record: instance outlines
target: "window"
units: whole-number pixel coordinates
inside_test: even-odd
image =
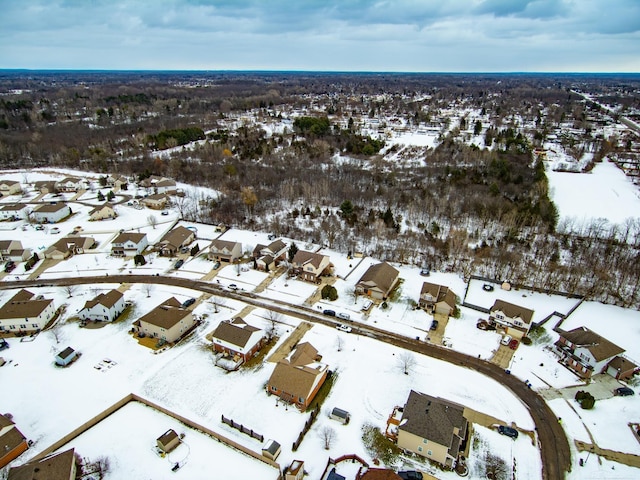
[[[430,450],[428,450],[427,453],[428,456],[431,456],[432,455],[432,451]]]
[[[39,326],[39,325],[34,323],[33,325],[32,323],[32,327],[34,328],[38,328]]]
[[[299,397],[298,400],[299,403],[304,404],[304,399],[301,397]]]
[[[424,451],[423,450],[422,446],[418,446],[418,451],[420,452]]]
[[[21,324],[20,327],[20,329],[25,329],[27,328],[25,324]]]
[[[10,327],[8,327],[12,330],[15,330],[16,328],[16,326],[14,325],[10,325]]]
[[[427,439],[423,439],[423,443],[426,444],[428,443],[428,440]]]
[[[504,315],[500,313],[496,313],[495,316],[496,318],[500,320],[504,320]]]
[[[274,386],[269,387],[271,388],[271,390],[275,392],[276,390],[277,392],[277,388]]]

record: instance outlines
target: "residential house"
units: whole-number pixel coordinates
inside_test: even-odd
[[[73,177],[66,177],[56,183],[56,187],[58,191],[63,192],[77,192],[81,190],[86,188],[86,184],[84,179]]]
[[[494,303],[490,310],[489,323],[503,328],[507,334],[518,340],[527,335],[533,319],[534,311],[502,300],[497,299]]]
[[[32,253],[30,249],[23,248],[21,241],[17,240],[0,240],[0,260],[4,261],[11,260],[15,262],[20,262],[28,260]]]
[[[42,194],[57,193],[56,182],[51,180],[46,180],[44,181],[37,181],[33,183],[34,189]]]
[[[15,204],[8,204],[0,206],[0,220],[8,220],[12,221],[19,220],[27,220],[29,213],[29,208],[28,204],[24,203],[19,203]]]
[[[0,195],[3,196],[18,194],[22,192],[22,190],[20,182],[12,180],[0,180]]]
[[[296,252],[292,261],[293,273],[297,275],[299,279],[314,283],[320,283],[321,275],[329,273],[331,266],[330,256],[300,250]]]
[[[4,415],[0,414],[0,444],[3,448],[0,448],[0,470],[28,449],[28,443],[26,439],[13,422],[13,421]]]
[[[82,254],[87,250],[95,246],[95,240],[91,237],[73,236],[69,236],[63,238],[56,242],[45,250],[44,253],[45,258],[57,259],[58,260],[63,260],[75,254]]]
[[[19,467],[12,467],[8,473],[7,480],[75,480],[77,472],[75,450],[72,448],[63,452],[51,454],[41,459],[31,461]]]
[[[214,331],[212,335],[212,339],[214,351],[226,357],[231,357],[234,363],[238,365],[252,358],[262,347],[266,342],[266,336],[264,330],[247,324],[241,317],[237,317],[232,321],[222,321]]]
[[[66,366],[70,364],[73,360],[77,358],[77,353],[72,347],[67,347],[66,349],[56,355],[55,361],[56,365],[61,366]]]
[[[447,287],[440,285],[427,282],[424,282],[420,293],[419,302],[420,307],[432,314],[441,314],[449,316],[453,315],[456,308],[456,296],[454,292]]]
[[[579,327],[569,331],[559,331],[560,339],[555,343],[556,351],[560,357],[560,362],[565,365],[573,371],[579,376],[587,379],[595,374],[608,372],[608,365],[618,356],[624,353],[624,349],[614,344],[596,333],[585,327]],[[614,363],[614,369],[617,365],[618,361]]]
[[[166,194],[159,193],[161,194],[153,194],[146,197],[141,200],[141,203],[150,209],[161,210],[165,208],[168,202],[168,198]]]
[[[189,331],[195,324],[195,320],[190,310],[182,308],[180,303],[173,297],[152,310],[134,322],[134,326],[138,332],[150,337],[159,339],[169,343],[174,343]]]
[[[32,218],[37,223],[56,223],[71,215],[72,212],[70,206],[63,202],[58,202],[54,203],[41,204],[35,207],[32,212]]]
[[[81,320],[112,322],[124,311],[125,307],[124,295],[119,291],[114,289],[106,293],[101,293],[93,299],[86,302],[84,306],[80,311],[78,315]]]
[[[399,271],[387,263],[383,262],[371,266],[364,274],[356,284],[356,291],[360,294],[366,295],[374,299],[381,300],[386,299],[393,289],[399,279]]]
[[[153,186],[155,193],[160,194],[175,195],[177,192],[177,186],[175,180],[168,178],[162,178],[156,182]]]
[[[148,247],[148,241],[146,234],[130,232],[122,232],[113,240],[111,252],[113,256],[134,256],[142,253]]]
[[[392,470],[388,469],[374,468],[367,468],[367,470],[362,473],[358,472],[356,475],[356,480],[402,480],[402,477]]]
[[[195,232],[182,226],[178,226],[165,234],[155,246],[162,256],[174,256],[182,247],[186,247],[194,241],[196,236]]]
[[[96,207],[89,212],[90,221],[96,221],[108,219],[115,219],[117,216],[113,206],[109,202],[104,204]]]
[[[0,331],[14,333],[22,333],[38,331],[42,330],[49,322],[54,317],[55,311],[53,300],[49,299],[34,298],[34,293],[22,289],[0,308]]]
[[[464,415],[464,407],[453,402],[421,393],[412,390],[402,411],[395,438],[398,446],[402,449],[415,453],[438,463],[447,468],[453,468],[466,438],[468,433],[468,421]],[[399,409],[397,406],[389,421],[397,418]]]
[[[302,411],[307,409],[327,377],[328,371],[328,365],[321,362],[322,358],[310,343],[305,342],[297,345],[291,354],[277,363],[266,385],[267,392],[278,396],[285,402],[296,405]]]
[[[242,257],[242,244],[239,242],[228,241],[216,239],[211,242],[209,249],[208,258],[211,260],[217,261],[221,263],[233,263]]]
[[[173,429],[169,429],[157,439],[156,443],[158,448],[164,452],[169,453],[179,446],[181,441],[179,436]]]
[[[253,254],[256,268],[259,270],[269,271],[277,268],[280,262],[286,259],[288,245],[282,241],[278,239],[267,245],[258,244],[254,249]]]
[[[122,189],[128,185],[128,181],[125,177],[121,176],[109,176],[106,181],[107,186],[116,189],[114,190],[118,190]]]

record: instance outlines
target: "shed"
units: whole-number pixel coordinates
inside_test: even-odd
[[[269,439],[263,447],[262,450],[262,455],[265,457],[275,461],[279,455],[281,451],[281,447],[279,443],[274,440]]]
[[[77,356],[76,351],[70,347],[68,347],[58,354],[55,359],[55,363],[60,366],[66,366],[70,364]]]
[[[177,447],[180,443],[180,438],[176,432],[172,429],[169,429],[162,435],[157,439],[157,447],[166,453],[169,453]]]
[[[285,480],[302,480],[304,473],[304,462],[301,460],[294,460],[291,464],[286,471],[285,476]]]
[[[339,422],[345,425],[349,423],[350,418],[350,414],[346,411],[336,407],[331,411],[330,415],[330,418]]]

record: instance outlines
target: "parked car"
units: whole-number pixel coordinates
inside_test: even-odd
[[[634,390],[628,387],[619,387],[614,390],[614,394],[617,396],[631,396],[635,394]]]
[[[48,231],[52,234],[56,234],[60,233],[60,231],[59,227],[53,227]]]
[[[236,284],[231,284],[227,287],[231,290],[236,291],[238,290],[238,288]]]
[[[501,343],[503,345],[508,346],[512,340],[512,338],[510,335],[506,335],[502,338]]]
[[[44,226],[41,224],[39,224],[35,226],[35,230],[41,231],[44,230]]]
[[[518,340],[514,339],[512,339],[509,343],[509,345],[508,345],[510,349],[515,350],[518,348],[519,342]]]
[[[339,324],[335,327],[339,330],[346,333],[350,333],[352,330],[352,328],[350,326],[342,324]]]
[[[217,261],[213,264],[213,269],[215,270],[219,268],[220,267],[220,263],[221,262]]]
[[[506,426],[502,426],[502,425],[498,427],[498,432],[503,435],[516,439],[518,438],[518,432],[516,429]]]
[[[439,323],[438,321],[434,319],[431,324],[430,329],[432,331],[433,331],[437,330]]]
[[[350,315],[347,313],[340,312],[336,315],[340,318],[346,320],[350,320]]]
[[[363,304],[362,308],[360,308],[364,311],[366,311],[370,309],[373,304],[373,302],[372,301],[367,299]]]
[[[186,300],[185,300],[182,305],[182,308],[186,308],[192,305],[196,302],[196,300],[195,298],[191,298]]]
[[[336,312],[334,310],[326,309],[324,311],[323,309],[323,314],[329,316],[336,316]]]
[[[165,216],[169,215],[169,211],[167,210],[163,210],[161,213],[161,215]]]
[[[175,269],[179,269],[184,263],[184,260],[181,259],[177,261],[174,266]]]
[[[482,287],[484,291],[488,291],[489,292],[494,291],[494,286],[490,284],[486,283]]]
[[[412,470],[407,470],[409,471],[399,471],[397,472],[398,476],[404,480],[422,480],[423,476],[421,472],[416,471]]]
[[[429,276],[430,274],[430,269],[428,268],[422,268],[420,272],[420,275],[423,276]]]
[[[11,260],[10,260],[6,262],[4,269],[4,271],[8,273],[12,271],[16,268],[15,262]]]

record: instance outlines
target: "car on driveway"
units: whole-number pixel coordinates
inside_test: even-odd
[[[14,261],[10,260],[8,261],[7,261],[4,267],[4,271],[7,273],[9,273],[15,269],[16,267],[16,265]]]
[[[510,346],[509,345],[512,340],[512,337],[509,335],[505,335],[501,340],[501,344],[506,346]]]
[[[174,266],[175,269],[179,269],[184,263],[184,260],[181,259],[177,261]]]
[[[412,470],[407,470],[409,471],[398,471],[398,476],[404,480],[422,480],[423,476],[421,472],[416,471]]]
[[[182,308],[186,308],[192,305],[196,302],[196,300],[195,298],[191,298],[186,300],[185,300],[182,305]]]
[[[437,330],[439,323],[438,321],[434,319],[431,324],[430,329],[432,331],[433,331]]]
[[[617,396],[631,396],[635,394],[634,390],[628,387],[619,387],[614,390],[614,394]]]
[[[510,437],[513,439],[517,439],[518,437],[518,431],[512,427],[504,426],[503,427],[502,425],[498,427],[498,432],[503,435]]]
[[[213,269],[216,270],[220,267],[220,263],[221,262],[217,261],[213,264]]]
[[[335,327],[339,330],[346,333],[350,333],[352,330],[352,328],[350,326],[342,324],[339,324]]]
[[[518,348],[519,342],[517,339],[512,339],[509,343],[509,345],[508,345],[511,350],[515,350]]]

